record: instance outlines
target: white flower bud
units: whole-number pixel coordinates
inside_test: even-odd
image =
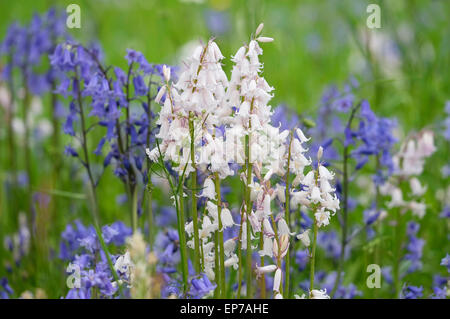
[[[264,25],[264,23],[260,23],[256,30],[255,35],[256,37],[260,34],[263,29]]]
[[[310,298],[313,299],[330,299],[330,298],[326,293],[326,289],[322,290],[312,290],[310,293]]]
[[[206,197],[212,200],[215,200],[216,198],[215,186],[214,183],[211,178],[206,178],[204,182],[204,187],[200,197]]]
[[[311,246],[310,245],[310,239],[309,235],[310,229],[307,229],[307,230],[300,234],[296,236],[297,238],[297,239],[301,240],[302,243],[307,247]]]
[[[267,43],[269,42],[273,42],[274,40],[273,38],[269,37],[258,37],[256,40],[259,42]]]
[[[166,90],[166,86],[164,86],[166,85],[162,86],[158,92],[156,97],[155,98],[155,102],[158,103],[159,103],[164,94],[165,94]]]
[[[166,82],[169,82],[170,80],[171,75],[171,71],[170,67],[168,67],[165,65],[163,65],[163,74]]]
[[[317,159],[320,161],[323,155],[323,150],[322,146],[320,146],[317,153]]]
[[[274,276],[273,287],[273,291],[279,292],[280,288],[281,280],[282,273],[280,268],[277,268]]]

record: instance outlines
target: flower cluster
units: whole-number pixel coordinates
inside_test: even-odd
[[[426,204],[420,201],[416,200],[421,198],[425,194],[427,187],[422,185],[416,176],[422,173],[426,158],[432,155],[435,151],[433,132],[429,131],[423,131],[415,138],[408,139],[401,147],[399,152],[394,157],[395,170],[394,177],[384,183],[380,188],[380,193],[391,198],[390,202],[387,204],[388,208],[398,207],[404,210],[411,210],[413,214],[421,218],[425,215],[426,209]],[[402,183],[408,180],[410,190],[409,195],[411,199],[409,201],[404,195],[400,183]]]
[[[93,226],[86,227],[81,222],[77,221],[73,224],[68,224],[65,230],[62,234],[59,257],[62,259],[70,262],[68,269],[69,272],[75,272],[74,275],[79,277],[74,279],[73,286],[67,294],[66,298],[90,298],[98,291],[102,296],[110,298],[116,294],[118,289],[118,283],[116,282],[108,264],[105,252],[101,249],[97,234]],[[102,227],[102,235],[106,244],[118,246],[123,246],[126,240],[131,234],[131,229],[120,222],[116,222],[111,225]],[[115,268],[121,279],[125,282],[129,282],[129,271],[123,271],[124,260],[122,256],[113,256],[115,259]]]

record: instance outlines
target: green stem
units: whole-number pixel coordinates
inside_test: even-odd
[[[217,285],[217,286],[214,293],[215,298],[219,298],[221,293],[221,288],[222,284],[221,283],[220,266],[219,247],[218,241],[219,242],[218,232],[214,232],[214,240],[215,260],[215,278]]]
[[[394,228],[394,243],[395,247],[394,252],[393,277],[394,282],[395,294],[394,298],[399,298],[400,290],[400,265],[401,241],[401,237],[400,233],[401,227],[401,218],[400,213],[398,208],[396,208],[395,211],[395,218],[396,224]]]
[[[131,207],[131,218],[133,233],[135,233],[138,229],[138,215],[137,208],[138,204],[137,191],[136,186],[132,186],[130,187]]]
[[[260,283],[261,295],[261,299],[265,299],[266,297],[265,277],[265,276],[263,273],[261,276]],[[262,220],[261,222],[261,226],[260,241],[259,246],[260,244],[260,250],[263,250],[264,246],[264,224]],[[264,258],[264,256],[262,256],[261,255],[260,260],[261,267],[264,267],[265,263]]]
[[[182,264],[182,270],[184,286],[184,292],[186,292],[188,287],[188,269],[187,250],[185,232],[185,228],[184,230],[185,224],[184,210],[183,199],[183,190],[181,190],[181,195],[178,194],[176,197],[178,197],[177,200],[180,203],[177,205],[178,219],[178,223],[180,242],[180,249]]]
[[[293,137],[293,133],[291,131],[288,154],[287,165],[287,170],[285,184],[285,218],[286,224],[290,226],[290,170],[291,150],[291,146]],[[286,275],[285,280],[285,289],[284,289],[286,297],[289,298],[290,294],[290,287],[289,289],[290,281],[290,250],[288,246],[287,252],[285,258],[285,271]]]
[[[214,174],[215,178],[215,190],[217,194],[218,221],[219,227],[218,232],[219,250],[220,248],[219,254],[220,272],[221,280],[220,278],[221,286],[221,297],[224,298],[226,297],[226,293],[225,268],[224,263],[225,257],[224,250],[223,227],[221,217],[222,206],[221,195],[220,180],[217,172]]]
[[[246,194],[246,230],[247,234],[246,253],[246,276],[247,298],[251,298],[252,290],[251,277],[252,279],[251,262],[252,255],[251,252],[251,232],[250,228],[251,226],[248,218],[251,212],[250,188],[252,173],[252,165],[250,161],[250,150],[249,135],[246,135],[245,137],[247,169],[246,178],[247,176],[246,182],[246,186],[247,190],[245,196]]]
[[[240,218],[240,225],[238,239],[238,249],[237,247],[238,253],[239,264],[238,273],[238,284],[237,295],[237,299],[240,299],[242,286],[243,272],[243,265],[242,246],[242,242],[243,226],[242,228],[244,215],[244,211],[242,208]],[[245,198],[246,188],[247,187],[243,187],[244,196]]]
[[[311,298],[311,293],[314,288],[315,267],[315,259],[317,240],[318,226],[314,216],[313,238],[312,250],[311,257],[310,278],[310,296]]]
[[[193,112],[190,112],[189,117],[190,143],[190,152],[191,164],[194,170],[191,177],[191,215],[193,219],[194,237],[194,267],[197,272],[200,268],[200,255],[199,234],[198,219],[196,190],[197,192],[197,170],[195,160],[195,146],[194,131]]]
[[[23,82],[25,86],[24,92],[23,105],[23,120],[25,129],[24,140],[24,144],[25,152],[24,150],[25,162],[25,166],[28,177],[27,193],[28,205],[28,225],[30,233],[32,240],[32,247],[34,246],[35,232],[34,234],[32,207],[33,204],[32,199],[32,189],[34,182],[32,166],[31,152],[30,145],[30,129],[28,123],[28,115],[30,103],[30,97],[28,89],[26,85],[28,77],[24,76]]]
[[[280,270],[282,265],[281,260],[281,252],[280,237],[278,236],[278,232],[276,223],[274,217],[272,216],[271,220],[272,222],[272,226],[275,234],[275,238],[278,249],[277,256],[276,255],[277,261],[277,266]],[[281,280],[279,288],[279,292],[282,296],[283,294],[283,289],[282,280]]]
[[[149,175],[148,185],[147,196],[148,194],[147,210],[148,230],[148,240],[150,247],[151,250],[153,246],[153,241],[152,237],[153,233],[153,208],[152,203],[153,187],[151,183],[150,177],[150,173]]]

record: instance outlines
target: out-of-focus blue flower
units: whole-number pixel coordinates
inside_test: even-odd
[[[213,35],[220,35],[225,33],[229,31],[230,27],[230,20],[229,13],[226,11],[221,11],[209,9],[206,9],[204,15],[206,23],[206,24],[209,30],[212,34]]]
[[[112,298],[117,291],[117,285],[114,284],[114,278],[107,261],[106,256],[99,243],[96,232],[93,226],[85,226],[80,221],[76,221],[72,224],[68,224],[61,236],[60,251],[59,257],[64,260],[68,260],[73,264],[78,266],[81,271],[81,286],[72,289],[67,293],[66,298],[90,298],[93,286],[97,288],[103,298]],[[112,224],[102,227],[102,235],[107,245],[124,246],[127,237],[131,235],[131,228],[124,225],[120,220]],[[127,274],[117,273],[122,280],[126,281],[130,278],[126,278]],[[114,264],[118,256],[110,255]]]
[[[271,117],[271,121],[272,125],[276,127],[280,127],[280,131],[285,130],[291,130],[298,127],[300,122],[299,119],[298,115],[294,112],[290,111],[285,104],[280,104],[282,105],[277,106],[274,110]]]
[[[376,116],[370,108],[369,104],[365,99],[361,103],[361,114],[362,118],[359,124],[359,129],[355,132],[354,137],[362,142],[351,154],[358,160],[357,169],[361,169],[368,160],[368,156],[377,156],[378,158],[380,167],[376,173],[379,177],[386,178],[391,175],[394,169],[394,166],[391,154],[391,150],[397,139],[393,137],[393,130],[397,124],[393,120],[386,118],[380,118]],[[381,168],[386,168],[387,172],[384,173]]]
[[[49,91],[59,76],[58,72],[52,67],[47,67],[47,62],[48,56],[55,48],[58,41],[69,37],[66,31],[65,24],[66,17],[64,12],[52,8],[42,15],[35,13],[28,25],[22,26],[15,22],[11,24],[3,41],[0,45],[0,56],[7,56],[7,62],[2,75],[7,81],[12,81],[13,73],[15,69],[20,70],[22,79],[27,79],[27,83],[22,83],[33,95],[40,95]]]
[[[393,282],[392,271],[392,267],[390,266],[386,266],[381,268],[381,271],[383,279],[389,284],[392,284]]]
[[[433,290],[433,296],[432,294],[431,299],[446,299],[447,297],[447,291],[446,287],[442,288],[438,287],[434,287]]]
[[[418,223],[413,222],[409,222],[407,228],[407,233],[409,241],[406,247],[408,253],[404,257],[404,259],[410,261],[411,264],[407,271],[408,273],[413,272],[422,268],[422,262],[421,262],[423,247],[426,242],[422,239],[416,237],[420,227]]]
[[[333,290],[335,283],[337,279],[337,272],[334,271],[327,274],[323,271],[319,271],[315,273],[315,282],[320,289],[325,289],[329,294]],[[347,286],[342,285],[342,280],[343,276],[341,276],[341,281],[338,285],[335,293],[334,298],[339,299],[351,299],[362,295],[362,292],[359,291],[354,284],[350,284]],[[305,280],[300,283],[300,288],[307,292],[309,291],[309,280]]]
[[[123,222],[119,221],[117,221],[110,225],[103,226],[102,231],[105,242],[105,243],[109,244],[110,243],[114,243],[114,245],[119,246],[124,245],[126,241],[126,238],[132,235],[132,229],[124,224]]]
[[[446,255],[441,261],[440,265],[443,266],[447,267],[448,272],[450,273],[450,255],[447,253]]]
[[[306,250],[300,250],[295,252],[295,261],[298,266],[298,270],[301,271],[303,271],[306,267],[308,265],[309,259],[309,253],[308,249],[304,249]]]
[[[193,298],[198,299],[196,298],[201,298],[213,291],[216,287],[217,285],[216,284],[212,284],[208,278],[205,274],[196,277],[190,280],[190,288],[188,294]]]
[[[9,284],[8,279],[5,277],[4,277],[0,279],[0,299],[10,299],[11,296],[14,292],[10,285]]]
[[[404,285],[400,297],[403,299],[417,299],[422,297],[423,295],[423,287],[409,286],[408,287],[405,283]]]
[[[325,252],[326,256],[334,259],[338,259],[340,257],[341,251],[341,244],[337,234],[334,230],[329,232],[320,232],[318,233],[317,242],[318,246],[325,250]],[[346,249],[350,247],[348,246],[347,245]]]
[[[177,217],[175,208],[172,206],[164,206],[160,208],[160,212],[156,215],[155,222],[158,227],[166,227],[174,223],[175,222]]]
[[[444,129],[443,134],[444,138],[448,141],[450,141],[450,101],[447,101],[445,105],[445,112],[447,116],[446,117],[444,121]]]
[[[443,210],[439,216],[442,218],[450,218],[450,206],[445,206]]]
[[[170,227],[166,232],[159,232],[156,237],[155,244],[155,252],[158,258],[159,262],[157,266],[157,271],[165,273],[176,273],[176,266],[180,260],[179,241],[178,232]]]

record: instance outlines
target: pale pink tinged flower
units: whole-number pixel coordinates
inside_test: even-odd
[[[318,227],[325,226],[329,224],[330,214],[329,212],[322,208],[317,212],[314,214]]]
[[[303,184],[310,187],[314,185],[315,177],[315,175],[314,171],[309,171],[303,180],[302,183]]]
[[[329,193],[334,191],[334,190],[331,186],[328,180],[326,179],[321,179],[320,186],[320,190],[324,193]]]
[[[263,36],[259,37],[256,40],[259,42],[266,43],[275,41],[274,40],[274,39],[270,37],[261,37]]]
[[[281,203],[285,203],[286,201],[285,190],[285,186],[283,186],[279,184],[277,184],[275,188],[275,193],[277,197]]]
[[[234,225],[234,223],[230,210],[227,208],[223,208],[221,212],[221,218],[222,224],[224,228],[230,227]]]
[[[262,31],[264,27],[264,23],[260,23],[257,28],[255,34],[256,37],[259,36],[259,35]]]
[[[249,221],[254,232],[259,232],[261,231],[261,227],[260,220],[259,220],[257,215],[252,211],[247,217],[248,221]]]
[[[271,225],[268,219],[269,218],[265,218],[263,222],[264,233],[269,235],[270,236],[274,236],[275,234]]]
[[[277,268],[277,266],[275,265],[270,265],[259,267],[257,264],[255,271],[258,279],[261,275],[274,272]]]
[[[201,193],[200,197],[205,197],[211,200],[216,200],[215,184],[214,183],[212,179],[208,177],[208,178],[205,179],[202,193]]]
[[[238,269],[239,265],[239,259],[237,255],[235,253],[234,255],[224,261],[224,266],[227,267],[233,267],[235,270]]]
[[[158,160],[159,154],[159,150],[156,148],[150,151],[150,149],[148,148],[146,148],[146,153],[149,158],[152,162],[157,162]]]
[[[163,65],[163,74],[166,82],[169,82],[170,80],[171,75],[171,71],[170,67],[168,67],[165,65]]]
[[[297,128],[296,131],[298,137],[302,143],[304,143],[310,140],[312,138],[306,138],[306,137],[303,132],[300,128]]]
[[[310,204],[310,200],[308,198],[309,193],[306,191],[301,191],[297,192],[291,192],[291,199],[290,204],[292,208],[300,206],[298,205],[303,205],[307,206]]]
[[[225,254],[227,257],[231,256],[233,251],[235,250],[236,244],[236,240],[232,238],[230,238],[224,242],[224,250]]]
[[[422,187],[419,180],[415,177],[414,177],[410,179],[410,185],[412,192],[413,195],[416,196],[420,197],[421,196],[426,192],[427,188],[426,186]]]
[[[315,185],[312,189],[310,197],[311,202],[316,204],[320,202],[322,200],[321,195],[320,189],[316,186]]]
[[[280,218],[278,221],[278,234],[281,235],[293,235],[296,233],[291,233],[287,224],[287,223],[284,218]]]
[[[320,161],[323,155],[323,150],[322,146],[320,146],[317,153],[317,159]]]
[[[280,287],[281,281],[282,272],[280,268],[277,268],[275,272],[273,284],[273,291],[279,292],[280,291]]]
[[[279,238],[279,242],[280,246],[279,249],[280,257],[283,258],[284,258],[286,254],[290,244],[289,240],[289,236],[285,234],[286,235],[281,235]]]
[[[264,212],[265,216],[268,216],[272,214],[271,211],[271,200],[270,196],[266,194],[264,197]]]
[[[192,222],[186,223],[185,228],[185,230],[189,237],[191,237],[193,233],[193,221],[190,221]]]
[[[426,204],[425,204],[421,202],[412,201],[408,205],[414,215],[418,216],[421,220],[423,218],[426,212]]]
[[[329,171],[325,166],[321,165],[319,167],[319,175],[321,180],[323,179],[328,180],[332,180],[334,178],[334,174]]]
[[[404,205],[403,195],[402,191],[398,188],[393,188],[391,191],[391,200],[388,204],[389,209],[390,208],[395,207],[399,207]]]
[[[307,229],[307,230],[300,234],[296,236],[306,247],[309,247],[310,245],[310,239],[309,235],[310,229]]]
[[[434,133],[431,131],[425,131],[419,138],[417,142],[417,152],[421,155],[425,157],[431,156],[436,150],[436,148],[434,144]]]
[[[291,152],[296,154],[303,153],[306,151],[301,144],[301,142],[297,139],[293,139],[292,143]]]
[[[330,299],[330,298],[326,293],[326,289],[322,290],[317,290],[313,289],[310,293],[310,298],[313,299]]]
[[[156,97],[155,98],[155,102],[158,103],[159,103],[164,94],[165,94],[166,90],[166,86],[164,86],[166,85],[162,86],[158,92]]]
[[[260,235],[264,236],[263,240],[263,249],[258,252],[261,257],[264,256],[272,257],[273,255],[273,247],[274,241],[272,238],[265,236],[262,234]]]

